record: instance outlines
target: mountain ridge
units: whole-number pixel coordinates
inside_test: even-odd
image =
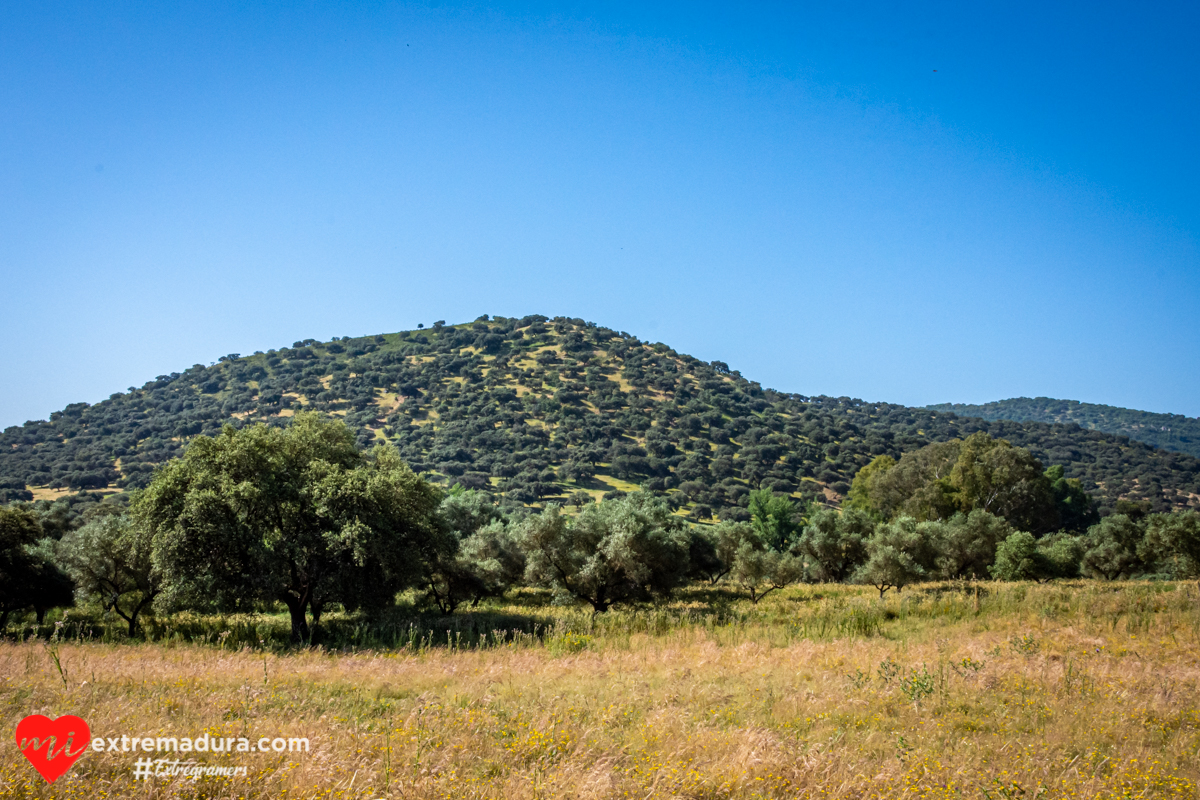
[[[165,375],[93,405],[74,403],[44,419],[0,432],[0,501],[58,497],[71,492],[110,492],[145,486],[156,466],[177,455],[195,435],[217,433],[224,424],[284,424],[297,410],[315,410],[345,419],[363,447],[391,441],[411,465],[436,480],[480,488],[513,505],[567,502],[580,492],[592,497],[640,488],[665,494],[676,508],[699,520],[744,516],[748,493],[760,487],[836,506],[858,469],[880,454],[893,455],[982,430],[1031,450],[1045,465],[1060,464],[1110,511],[1119,499],[1141,501],[1161,510],[1200,503],[1200,459],[1078,426],[982,419],[853,398],[809,397],[766,389],[719,361],[704,362],[670,348],[576,318],[530,315],[520,319],[482,316],[470,323],[319,342],[309,338],[286,348],[245,356],[230,353],[214,364]]]
[[[1128,437],[1161,449],[1200,457],[1200,419],[1178,414],[1151,412],[1114,406],[1043,397],[1018,397],[981,404],[956,404],[952,403],[932,404],[924,407],[967,417],[976,417],[990,421],[1003,420],[1069,424],[1077,424],[1084,428]]]

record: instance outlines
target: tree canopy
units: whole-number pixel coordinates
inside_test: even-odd
[[[302,414],[286,429],[257,425],[237,430],[229,426],[217,436],[196,438],[183,457],[164,466],[132,506],[138,522],[153,532],[155,566],[162,572],[161,606],[236,608],[257,602],[282,602],[291,614],[293,639],[306,642],[311,634],[304,612],[311,610],[315,625],[326,602],[341,602],[352,607],[389,602],[395,592],[417,580],[426,554],[446,545],[433,516],[440,498],[437,491],[410,471],[393,448],[381,445],[366,456],[358,452],[352,432],[340,421],[323,421],[313,414]]]
[[[931,444],[902,456],[897,463],[882,455],[857,475],[851,489],[853,505],[890,520],[905,514],[919,520],[941,520],[978,510],[1003,518],[1015,528],[1041,534],[1065,528],[1081,531],[1098,518],[1092,503],[1078,481],[1066,478],[1060,466],[1046,470],[1030,451],[979,431],[964,439]]]
[[[596,612],[603,612],[616,603],[639,601],[666,595],[686,580],[689,569],[689,543],[683,522],[672,514],[664,502],[646,493],[636,493],[620,498],[587,506],[573,519],[567,519],[555,505],[529,519],[519,528],[528,558],[527,577],[532,583],[552,589],[561,600],[576,599],[589,603]]]
[[[147,526],[137,524],[126,514],[111,513],[96,516],[80,528],[67,533],[57,544],[57,556],[83,595],[97,599],[105,610],[111,610],[127,622],[129,636],[134,637],[138,631],[137,621],[139,616],[157,597],[161,588],[160,574],[152,559],[152,533]]]
[[[34,608],[39,624],[46,610],[57,606],[70,605],[73,601],[73,584],[53,560],[52,548],[42,545],[50,543],[42,539],[43,530],[37,515],[28,507],[0,506],[0,631],[4,627],[11,612]]]

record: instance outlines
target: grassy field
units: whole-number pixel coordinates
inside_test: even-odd
[[[0,796],[20,798],[785,798],[1194,798],[1200,785],[1200,595],[1195,584],[1079,582],[1052,584],[924,585],[880,601],[869,587],[801,586],[773,595],[756,607],[697,587],[668,607],[590,616],[575,610],[535,607],[530,594],[451,620],[400,617],[371,627],[351,618],[329,620],[327,647],[293,652],[273,645],[283,620],[179,618],[154,622],[155,643],[109,642],[68,621],[54,644],[43,638],[0,643],[0,695],[8,744],[0,766]],[[15,749],[10,733],[23,716],[34,713],[83,716],[95,735],[309,737],[311,753],[207,755],[206,763],[248,766],[248,777],[133,781],[134,754],[88,753],[57,783],[48,786]]]

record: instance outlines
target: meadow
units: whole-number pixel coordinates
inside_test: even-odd
[[[448,618],[423,616],[403,606],[391,618],[369,622],[351,615],[327,615],[321,646],[290,650],[285,617],[166,617],[147,622],[148,642],[129,642],[87,611],[56,612],[39,628],[12,626],[0,648],[0,695],[6,732],[27,714],[75,714],[87,720],[94,735],[309,737],[311,753],[200,755],[206,763],[249,766],[247,778],[133,778],[134,753],[87,753],[55,784],[46,784],[9,740],[0,763],[0,798],[787,798],[1194,798],[1200,794],[1200,594],[1195,583],[1070,581],[1050,583],[949,583],[916,585],[880,600],[872,587],[800,584],[755,604],[703,586],[684,590],[671,604],[599,614],[549,605],[532,589]]]

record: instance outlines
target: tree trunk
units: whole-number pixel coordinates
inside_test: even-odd
[[[296,644],[307,644],[310,638],[310,631],[305,615],[307,604],[307,598],[300,599],[287,595],[284,600],[289,610],[291,623],[291,643]]]
[[[593,606],[593,616],[598,613],[603,613],[607,611],[611,604],[607,597],[607,592],[604,586],[598,588],[594,597],[588,599]]]
[[[40,626],[43,622],[45,614],[48,609],[41,607],[35,607],[35,613],[37,624]]]
[[[141,600],[133,609],[129,616],[122,615],[128,622],[128,637],[132,639],[137,637],[139,633],[139,629],[137,624],[137,620],[143,608],[153,600],[155,594],[146,594]]]
[[[6,630],[8,619],[10,614],[10,610],[6,608],[0,612],[0,632]]]
[[[444,592],[439,592],[436,581],[431,579],[429,583],[429,595],[434,601],[441,614],[448,615],[453,613],[457,605],[457,601],[454,596],[453,588],[448,581]]]
[[[310,642],[316,641],[319,622],[323,612],[324,600],[318,600],[315,596],[310,600],[310,604],[312,619],[312,623],[310,631]]]
[[[136,637],[137,633],[136,618],[141,608],[141,604],[135,606],[131,613],[127,614],[120,607],[114,597],[111,606],[112,610],[119,616],[127,622],[128,637],[132,639]]]

